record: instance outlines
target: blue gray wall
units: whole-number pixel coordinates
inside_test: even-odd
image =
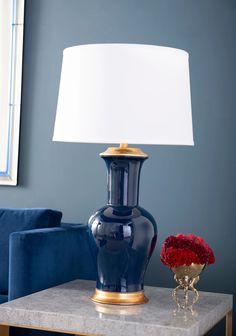
[[[106,146],[98,145],[52,143],[52,138],[62,58],[62,50],[66,47],[78,44],[112,42],[128,42],[163,45],[185,49],[190,53],[190,66],[195,147],[143,146],[143,150],[151,155],[143,167],[140,194],[140,204],[151,212],[159,223],[159,243],[147,273],[146,283],[159,286],[174,286],[171,272],[159,263],[159,254],[160,246],[166,236],[180,232],[201,234],[215,251],[217,263],[203,273],[198,288],[209,291],[235,293],[236,273],[235,243],[236,229],[236,159],[235,155],[236,135],[235,91],[236,55],[235,39],[236,33],[236,2],[232,0],[63,0],[26,0],[24,54],[23,88],[19,172],[19,187],[0,187],[0,207],[52,207],[63,211],[65,221],[78,222],[86,222],[91,213],[106,203],[106,173],[104,164],[98,155]]]

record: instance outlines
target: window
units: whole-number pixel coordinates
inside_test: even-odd
[[[0,184],[9,185],[17,185],[17,179],[18,153],[19,141],[20,116],[21,96],[22,59],[23,41],[24,0],[0,0]]]

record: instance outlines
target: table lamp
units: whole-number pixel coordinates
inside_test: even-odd
[[[127,144],[193,145],[188,53],[182,50],[151,45],[131,44],[91,44],[71,47],[64,50],[60,87],[53,140],[67,142],[121,144],[116,147],[111,147],[99,155],[105,160],[108,172],[108,203],[89,218],[88,224],[97,247],[96,261],[98,274],[96,288],[91,300],[101,303],[128,305],[140,304],[147,302],[144,292],[144,278],[146,269],[157,241],[157,227],[153,216],[138,205],[140,172],[143,162],[149,157],[140,149]]]

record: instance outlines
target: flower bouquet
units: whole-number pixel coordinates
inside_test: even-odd
[[[175,273],[174,278],[179,285],[173,290],[173,297],[179,308],[192,308],[193,304],[196,303],[199,298],[199,294],[194,285],[198,282],[200,273],[206,265],[213,264],[215,261],[214,253],[208,244],[201,237],[190,234],[187,235],[181,234],[174,236],[169,236],[165,241],[162,247],[161,254],[161,259],[162,263],[170,268]],[[179,289],[184,289],[184,300],[182,304],[177,294],[178,294]],[[192,303],[189,305],[188,289],[192,290],[194,295]]]

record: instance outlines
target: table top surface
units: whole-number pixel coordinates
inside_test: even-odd
[[[12,325],[65,332],[97,335],[114,336],[132,335],[133,336],[149,335],[168,336],[197,336],[202,335],[209,330],[227,314],[232,308],[233,296],[228,294],[223,294],[200,292],[200,298],[194,307],[194,312],[186,311],[176,311],[176,306],[171,297],[171,289],[145,286],[145,293],[149,300],[148,304],[132,306],[121,306],[97,304],[91,301],[90,298],[93,293],[96,284],[92,281],[76,280],[56,287],[50,288],[16,300],[0,305],[0,324]]]

